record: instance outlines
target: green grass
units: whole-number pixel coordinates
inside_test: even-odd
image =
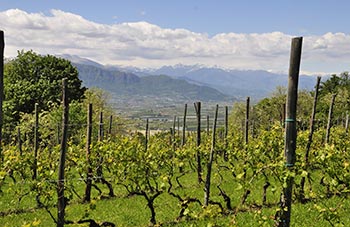
[[[252,191],[245,205],[239,206],[241,197],[244,192],[244,188],[238,188],[238,184],[233,181],[230,177],[225,175],[225,181],[222,188],[231,196],[233,208],[238,206],[240,212],[222,215],[218,214],[218,207],[214,205],[208,207],[208,209],[204,209],[198,204],[192,203],[189,208],[189,217],[183,219],[178,221],[177,218],[181,207],[178,200],[166,193],[161,194],[155,201],[155,205],[157,222],[165,226],[261,226],[272,226],[279,196],[279,191],[273,191],[271,186],[268,190],[267,199],[268,204],[272,204],[272,207],[263,207],[263,209],[258,209],[254,204],[261,204],[263,179],[258,179],[248,186]],[[121,186],[114,186],[116,198],[98,200],[96,190],[93,191],[94,201],[96,205],[95,209],[89,211],[89,217],[99,222],[107,221],[115,223],[118,226],[148,226],[150,215],[146,200],[140,196],[127,196],[127,192]],[[8,178],[2,188],[3,192],[0,196],[0,211],[4,212],[24,209],[25,212],[17,214],[10,214],[0,217],[1,226],[10,227],[17,227],[25,226],[31,223],[37,224],[37,226],[56,226],[46,210],[35,208],[36,203],[33,195],[25,197],[21,202],[17,202],[15,191],[20,189],[24,191],[28,184],[12,184]],[[350,222],[347,217],[350,211],[350,200],[339,196],[335,196],[330,198],[314,200],[306,204],[294,203],[292,209],[292,217],[291,226],[326,226],[333,226],[325,219],[335,213],[346,226],[350,226]],[[183,196],[195,197],[202,201],[204,196],[203,187],[196,184],[196,173],[186,175],[180,179],[183,189],[176,185],[172,191]],[[90,205],[80,203],[81,199],[74,195],[71,202],[66,209],[66,219],[76,221],[83,218],[85,212],[89,209]],[[216,186],[220,181],[216,174],[213,174],[211,200],[220,202],[224,205],[223,197],[219,196],[219,192]],[[74,187],[81,197],[84,191],[85,184],[79,180]],[[327,209],[321,213],[316,209],[315,204]],[[107,194],[107,189],[104,185],[98,184],[106,196]],[[56,208],[52,206],[51,211],[56,218]],[[336,208],[335,212],[327,212],[329,208]],[[70,226],[88,226],[75,224]],[[52,201],[57,201],[54,197]]]
[[[149,213],[145,208],[145,203],[141,197],[123,199],[111,199],[97,202],[97,208],[90,217],[98,221],[109,221],[117,224],[117,226],[148,226]],[[173,222],[177,214],[174,209],[169,209],[165,203],[157,207],[157,213],[158,220],[166,226],[243,226],[260,226],[258,221],[263,221],[262,216],[270,217],[274,215],[275,208],[264,208],[260,216],[257,210],[243,212],[239,212],[236,216],[231,215],[207,218],[202,218],[198,220],[185,220],[177,222]],[[291,226],[309,226],[307,227],[332,226],[327,222],[319,217],[319,213],[314,207],[312,202],[305,205],[297,204],[293,205]],[[14,215],[10,215],[0,218],[1,226],[15,227],[24,225],[26,223],[31,223],[36,220],[40,220],[39,226],[55,226],[55,225],[45,210],[37,210],[33,213],[29,213]],[[84,212],[85,205],[72,205],[67,208],[67,219],[78,217]],[[339,210],[342,221],[344,221],[345,226],[349,226],[348,215],[350,211],[350,204],[347,199],[343,204],[343,208]],[[335,197],[324,202],[328,207],[336,207],[342,199]],[[274,222],[270,220],[266,223],[270,224]],[[83,225],[68,225],[71,226],[85,226]]]

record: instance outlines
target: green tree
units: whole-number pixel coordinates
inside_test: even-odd
[[[287,91],[286,87],[281,86],[277,86],[275,90],[271,93],[271,96],[263,99],[257,103],[254,107],[254,115],[256,118],[256,126],[261,127],[270,127],[271,124],[276,121],[283,123],[284,112],[284,108],[286,100],[286,95]]]
[[[4,77],[4,86],[5,100],[4,107],[8,120],[18,122],[20,119],[21,113],[32,113],[34,110],[34,104],[38,102],[40,110],[48,110],[54,105],[60,103],[61,99],[62,78],[67,78],[69,100],[80,100],[84,97],[85,87],[82,87],[82,82],[78,77],[78,70],[67,60],[50,55],[43,56],[31,51],[19,51],[18,55],[15,59],[11,60],[5,64]]]
[[[276,122],[280,122],[281,125],[283,125],[285,111],[286,93],[287,91],[285,87],[279,86],[271,93],[271,96],[263,99],[254,105],[251,109],[250,118],[250,123],[254,125],[254,129],[268,129]],[[313,101],[312,93],[306,90],[302,90],[298,92],[297,114],[298,120],[303,123],[307,123],[311,114],[312,103]],[[244,122],[245,118],[245,103],[236,103],[233,108],[232,113],[231,122],[235,122],[241,125],[241,129],[243,129]]]
[[[340,89],[345,89],[349,91],[350,91],[350,79],[349,74],[348,72],[344,72],[339,75],[334,74],[327,80],[321,83],[320,88],[320,95],[323,96],[329,94],[329,93],[334,94],[338,93]]]
[[[338,75],[334,74],[327,80],[321,83],[320,88],[320,101],[318,105],[317,118],[325,122],[326,122],[328,115],[328,111],[331,98],[332,94],[336,94],[335,104],[333,114],[333,119],[338,119],[345,118],[346,111],[349,111],[350,105],[350,78],[348,72],[343,72]]]

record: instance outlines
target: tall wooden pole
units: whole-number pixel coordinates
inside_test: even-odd
[[[245,142],[246,146],[248,144],[249,128],[249,118],[250,102],[250,97],[247,97],[246,102],[246,112],[245,127]]]
[[[57,189],[58,195],[58,210],[57,227],[63,227],[65,222],[65,209],[66,203],[65,205],[64,188],[65,180],[64,175],[65,163],[67,146],[67,142],[68,122],[69,108],[67,92],[67,79],[65,78],[62,82],[62,104],[63,108],[62,123],[62,136],[60,152],[59,164],[58,181]]]
[[[197,119],[197,147],[199,147],[201,143],[201,102],[195,102],[194,105],[196,113]],[[196,155],[197,163],[197,171],[198,183],[200,183],[203,181],[202,178],[202,174],[201,159],[201,155],[199,150],[198,150]]]
[[[85,193],[84,202],[90,202],[91,198],[92,176],[93,177],[91,162],[91,157],[90,159],[91,152],[91,148],[92,128],[92,105],[91,102],[88,106],[87,126],[87,132],[86,151],[87,169],[87,173],[86,186]]]
[[[60,133],[60,125],[58,122],[57,127],[57,144],[60,144],[61,140]]]
[[[209,135],[210,130],[209,126],[210,128],[209,124],[210,126],[210,117],[211,116],[207,115],[207,135]]]
[[[186,141],[186,124],[187,108],[187,104],[185,104],[184,113],[183,120],[182,135],[182,142],[181,146],[184,146]]]
[[[292,38],[290,59],[290,63],[288,81],[288,90],[286,102],[286,108],[285,131],[285,144],[284,153],[286,160],[286,164],[285,164],[289,171],[292,171],[296,158],[295,149],[296,151],[296,141],[297,137],[296,124],[297,95],[298,91],[298,85],[300,65],[302,48],[302,37]],[[286,180],[286,188],[283,189],[283,195],[281,199],[281,215],[278,226],[283,227],[289,227],[290,225],[291,212],[292,198],[292,190],[294,178],[289,174]]]
[[[98,136],[98,140],[100,143],[103,139],[104,134],[103,129],[104,129],[103,126],[103,113],[101,110],[99,117],[99,127]]]
[[[214,158],[215,147],[216,143],[216,129],[218,113],[218,105],[216,105],[216,107],[213,125],[212,138],[211,150],[208,163],[207,166],[207,172],[205,184],[204,193],[204,206],[208,206],[210,197],[210,193],[211,177],[212,166]]]
[[[315,119],[317,103],[318,95],[319,91],[319,87],[321,79],[321,77],[317,77],[317,80],[315,90],[313,105],[312,112],[310,120],[310,129],[308,137],[308,141],[304,158],[305,166],[305,170],[309,169],[308,168],[309,162],[309,155],[312,142],[313,138],[313,134],[315,129],[314,122],[315,124]],[[305,181],[305,177],[302,177],[300,185],[300,199],[303,203],[305,199],[304,191]]]
[[[253,120],[251,116],[250,117],[250,128],[251,138],[255,138],[255,121],[253,117]],[[255,115],[254,110],[255,112],[254,107],[253,105],[250,109],[250,115],[252,115],[252,114]]]
[[[177,137],[180,138],[180,119],[178,116],[177,121]]]
[[[109,121],[109,125],[108,132],[110,138],[112,134],[112,127],[113,121],[113,117],[114,116],[110,115]]]
[[[33,175],[32,179],[35,180],[37,177],[37,165],[38,147],[39,140],[38,137],[38,130],[39,126],[38,119],[39,121],[38,114],[38,103],[35,103],[35,118],[34,135],[34,154],[33,171]]]
[[[347,110],[346,112],[346,116],[345,125],[345,129],[346,135],[348,135],[349,121],[349,114]]]
[[[286,103],[284,103],[284,105],[283,103],[281,107],[282,109],[281,122],[283,127],[285,127],[286,112]]]
[[[145,137],[145,150],[147,153],[148,146],[149,132],[149,120],[147,117],[146,122]]]
[[[196,143],[198,147],[201,143],[201,102],[198,102],[194,103],[194,104],[197,120],[197,138]]]
[[[225,149],[227,149],[228,143],[228,137],[227,139],[228,135],[228,106],[225,106],[225,140],[224,138],[225,144]]]
[[[2,137],[3,119],[3,108],[4,90],[4,85],[3,81],[4,73],[4,49],[5,45],[4,38],[4,32],[2,31],[0,31],[0,158],[1,162],[3,160],[2,151]]]
[[[104,137],[103,113],[101,110],[99,117],[99,124],[98,137],[98,141],[101,142],[102,142]],[[98,181],[100,181],[103,176],[103,165],[102,167],[103,162],[103,158],[99,153],[98,156],[99,160],[98,165],[96,170]]]
[[[307,144],[305,156],[304,158],[306,165],[308,165],[309,153],[312,141],[313,135],[315,128],[314,124],[315,120],[316,111],[318,95],[319,91],[319,87],[321,79],[321,77],[317,77],[317,81],[316,84],[314,97],[313,106],[312,112],[310,120],[310,129],[308,138],[308,142]]]
[[[20,155],[21,157],[22,155],[22,146],[21,131],[19,126],[17,129],[17,139],[18,147]]]
[[[176,148],[176,118],[177,120],[176,114],[173,119],[172,135],[172,145],[174,152]]]
[[[328,120],[327,124],[326,135],[325,142],[326,144],[329,143],[330,134],[331,126],[332,128],[332,123],[333,107],[335,102],[336,94],[332,94],[331,102],[329,107]]]

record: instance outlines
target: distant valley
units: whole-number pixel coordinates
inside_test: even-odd
[[[273,73],[261,70],[227,70],[219,68],[212,68],[197,66],[190,66],[176,65],[174,66],[167,66],[154,70],[146,71],[150,74],[163,74],[171,76],[175,78],[181,78],[192,83],[206,85],[214,88],[227,95],[232,96],[240,100],[248,96],[256,100],[269,96],[275,90],[277,86],[287,86],[287,75]],[[311,90],[314,86],[316,82],[316,76],[308,76],[300,75],[299,89]]]
[[[197,65],[189,66],[184,65],[166,66],[156,69],[142,69],[131,67],[109,66],[104,66],[93,61],[76,56],[64,55],[63,57],[71,61],[78,69],[80,78],[86,87],[97,87],[107,91],[111,94],[113,104],[119,108],[123,106],[138,108],[146,108],[176,105],[198,101],[207,102],[226,103],[231,104],[235,101],[243,99],[249,95],[254,102],[268,96],[274,91],[277,86],[287,86],[287,75],[273,73],[261,70],[227,70],[219,68],[210,68]],[[316,81],[316,76],[305,76],[301,75],[299,81],[299,89],[311,90],[314,86]]]
[[[274,73],[262,70],[227,70],[219,68],[212,68],[195,65],[190,66],[186,65],[164,66],[157,69],[142,69],[131,67],[105,66],[87,59],[77,57],[77,56],[64,55],[64,57],[73,62],[78,68],[81,78],[87,86],[91,86],[92,78],[98,87],[113,83],[115,78],[120,83],[116,77],[125,77],[121,81],[129,86],[134,82],[139,83],[138,86],[149,85],[156,85],[157,79],[160,85],[165,85],[152,92],[160,93],[165,92],[169,89],[175,89],[174,92],[183,92],[186,97],[207,100],[212,100],[225,99],[229,96],[238,99],[248,96],[258,99],[269,96],[273,90],[278,86],[287,86],[287,75]],[[299,89],[305,89],[309,90],[314,87],[316,80],[316,76],[310,76],[300,75]],[[147,92],[143,89],[140,90],[143,95],[146,93],[151,94],[152,90]],[[197,86],[188,86],[185,82],[202,87],[200,90]],[[194,89],[189,96],[186,94],[190,88]],[[178,91],[176,87],[182,87],[186,84],[184,89]],[[179,86],[174,85],[170,83],[179,83]],[[91,74],[95,74],[95,78],[93,79]],[[207,88],[213,88],[217,90],[215,91]],[[145,80],[144,77],[152,76]],[[126,92],[120,89],[120,92],[124,93]],[[127,87],[129,90],[134,88]],[[114,90],[112,88],[107,90]],[[220,95],[218,91],[223,94]],[[212,94],[205,94],[207,92]]]

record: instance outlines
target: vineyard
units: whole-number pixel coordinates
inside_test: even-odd
[[[212,136],[202,131],[200,145],[197,147],[197,135],[187,136],[184,146],[180,138],[168,132],[163,132],[152,136],[147,140],[143,134],[123,135],[106,135],[106,138],[92,143],[88,150],[85,144],[86,137],[79,143],[69,142],[68,146],[65,173],[66,220],[77,223],[81,220],[88,220],[92,218],[98,222],[110,221],[122,226],[155,224],[160,223],[165,226],[184,225],[188,221],[197,220],[214,224],[216,219],[225,217],[221,226],[235,223],[239,226],[245,226],[243,220],[239,221],[240,216],[250,214],[257,226],[272,226],[275,220],[275,214],[279,209],[279,197],[285,184],[286,174],[293,174],[296,186],[293,196],[296,203],[305,204],[315,204],[308,209],[317,210],[317,226],[334,226],[341,223],[347,224],[341,214],[346,214],[346,200],[349,187],[349,155],[347,151],[349,144],[344,127],[338,126],[333,128],[329,143],[325,145],[324,140],[326,133],[324,129],[316,130],[310,152],[309,163],[303,162],[308,139],[308,131],[298,131],[297,163],[292,172],[286,172],[284,165],[283,148],[283,129],[279,121],[267,129],[261,129],[246,145],[241,131],[229,130],[227,137],[217,138],[214,148],[214,157]],[[20,150],[16,145],[5,145],[3,152],[4,161],[1,170],[1,215],[5,226],[21,226],[26,220],[25,214],[34,212],[30,217],[36,217],[37,211],[42,215],[34,221],[26,221],[34,226],[54,215],[57,198],[57,181],[60,146],[48,145],[39,149],[37,160],[34,159],[33,146],[23,146]],[[104,203],[109,203],[110,208],[102,214],[99,206],[104,207]],[[212,160],[212,178],[208,181],[210,160]],[[124,224],[119,222],[121,217],[129,217]],[[33,171],[34,161],[36,161],[36,177]],[[142,213],[142,217],[133,217],[137,212]],[[198,156],[202,170],[198,172]],[[205,198],[203,189],[210,189]],[[333,199],[336,204],[326,205]],[[49,222],[53,227],[55,219]],[[303,187],[301,186],[303,179],[306,179]]]
[[[322,100],[330,101],[328,114],[317,113],[318,93],[320,82],[318,78],[315,88],[309,95],[313,102],[305,102],[311,116],[310,126],[307,124],[309,115],[298,121],[288,107],[289,89],[287,96],[287,105],[278,106],[279,117],[267,116],[268,112],[259,108],[260,103],[251,106],[249,97],[244,103],[234,106],[230,114],[227,108],[216,105],[214,113],[202,113],[200,102],[184,106],[184,115],[175,116],[168,130],[162,130],[153,134],[149,133],[152,123],[147,118],[142,129],[130,130],[121,123],[124,119],[104,120],[105,113],[95,110],[93,104],[83,105],[68,101],[67,84],[64,78],[62,86],[62,106],[53,111],[39,113],[36,103],[34,115],[28,115],[25,123],[14,128],[3,128],[3,144],[1,148],[0,183],[0,221],[3,226],[149,226],[289,226],[289,217],[291,226],[350,226],[350,221],[345,217],[349,214],[350,165],[348,125],[348,114],[337,111],[336,95],[323,96]],[[196,131],[186,130],[189,124],[187,113],[190,108],[194,108]],[[286,143],[295,144],[295,151],[286,150]],[[51,124],[56,116],[62,117],[61,124]],[[295,138],[289,130],[295,126]],[[224,116],[220,125],[218,119],[219,115]],[[315,116],[322,118],[318,122]]]

